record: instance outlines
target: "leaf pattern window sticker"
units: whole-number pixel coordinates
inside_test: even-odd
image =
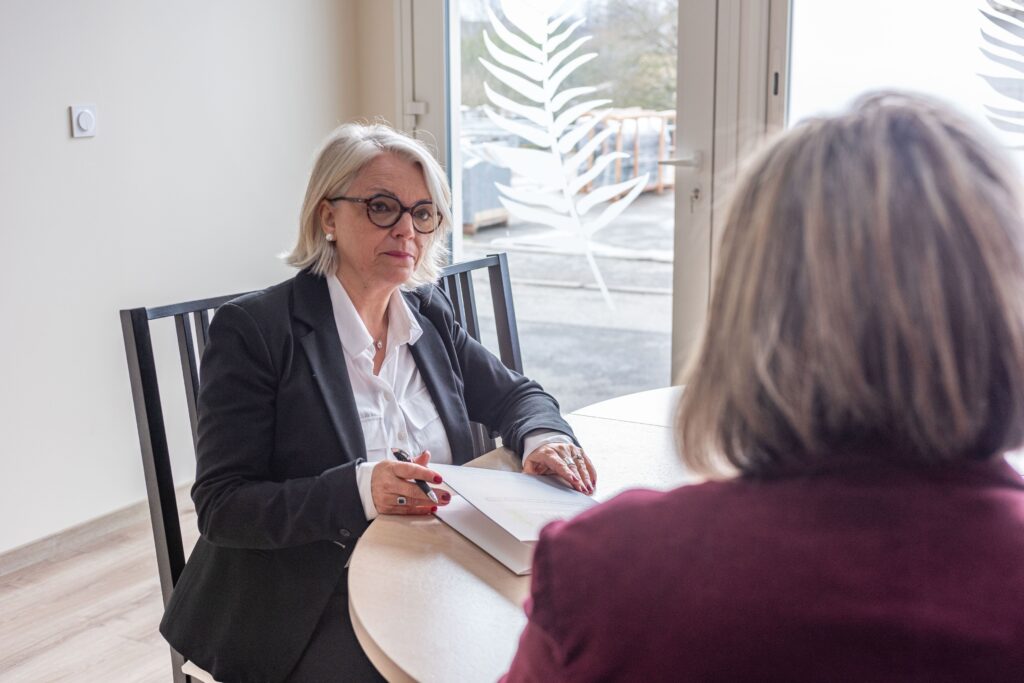
[[[490,30],[483,33],[486,56],[479,59],[489,76],[507,88],[513,95],[502,95],[485,79],[483,86],[489,104],[484,113],[496,126],[526,143],[519,146],[497,143],[485,143],[474,150],[474,156],[510,170],[517,183],[496,183],[500,202],[510,214],[522,220],[541,224],[553,229],[552,237],[566,239],[573,250],[585,256],[608,308],[615,308],[594,254],[593,235],[611,224],[648,185],[649,173],[601,185],[602,175],[614,161],[631,158],[630,154],[619,151],[604,151],[605,143],[616,131],[616,126],[605,124],[603,107],[611,103],[611,99],[587,98],[599,90],[594,86],[565,87],[567,79],[583,65],[599,57],[596,52],[579,52],[593,36],[574,34],[585,22],[571,11],[558,12],[567,4],[564,0],[542,4],[522,1],[500,0],[501,19],[492,8],[487,8]]]
[[[989,0],[985,0],[981,7],[982,22],[981,33],[982,43],[979,49],[1001,75],[979,74],[999,97],[1012,103],[1008,106],[995,106],[985,103],[986,117],[998,130],[1009,133],[1015,137],[1024,134],[1024,11],[1017,2],[1012,6]],[[1024,138],[1017,137],[1017,144],[1011,144],[1009,148],[1019,150],[1024,149]]]

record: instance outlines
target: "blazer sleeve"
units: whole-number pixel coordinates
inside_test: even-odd
[[[344,543],[360,536],[368,525],[357,490],[355,470],[359,459],[312,476],[275,481],[272,477],[271,462],[275,445],[275,419],[279,373],[261,328],[245,308],[229,303],[221,307],[211,322],[209,341],[203,360],[198,412],[197,476],[191,493],[196,506],[200,533],[215,545],[261,549],[274,549],[327,540]]]
[[[524,436],[535,430],[548,429],[564,433],[579,445],[571,428],[561,415],[557,401],[536,382],[507,368],[497,357],[469,335],[462,326],[455,322],[452,304],[443,290],[434,286],[431,298],[442,306],[444,322],[453,342],[464,385],[463,390],[468,413],[471,420],[484,425],[501,436],[504,445],[522,457]]]
[[[537,683],[569,679],[565,649],[556,636],[562,635],[563,627],[557,620],[562,611],[557,603],[561,597],[552,580],[558,572],[551,566],[555,559],[551,555],[551,538],[555,529],[560,528],[562,523],[554,523],[543,530],[535,551],[531,581],[531,593],[525,604],[528,621],[521,635],[518,649],[507,674],[501,679],[502,683],[526,682]],[[571,610],[572,604],[562,606],[567,610]],[[566,566],[560,571],[571,571]],[[586,600],[585,595],[577,598]]]

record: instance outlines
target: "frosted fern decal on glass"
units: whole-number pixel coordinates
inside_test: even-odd
[[[979,74],[992,89],[1002,97],[1012,101],[1010,106],[993,106],[985,104],[987,119],[999,130],[1009,134],[1022,144],[1010,145],[1014,149],[1024,149],[1024,139],[1019,138],[1024,132],[1024,61],[1024,3],[1014,2],[1010,5],[988,0],[981,3],[981,13],[984,18],[981,31],[982,44],[980,50],[1001,75]]]
[[[526,181],[515,187],[498,183],[499,199],[509,213],[520,219],[552,227],[557,235],[573,237],[572,246],[585,256],[608,307],[614,306],[593,253],[591,237],[612,223],[647,186],[648,174],[601,186],[593,185],[613,161],[630,156],[620,152],[597,154],[604,142],[616,131],[610,126],[600,127],[602,116],[594,110],[612,101],[608,99],[586,99],[597,91],[597,87],[563,87],[569,76],[584,64],[598,57],[596,52],[579,53],[592,36],[573,36],[585,20],[574,19],[571,10],[558,14],[566,1],[556,0],[543,4],[529,0],[501,0],[500,5],[507,25],[492,9],[487,9],[493,36],[485,30],[483,36],[488,57],[479,59],[489,75],[516,94],[516,99],[499,94],[485,79],[484,90],[492,107],[484,110],[494,124],[526,141],[531,147],[487,145],[486,156]]]

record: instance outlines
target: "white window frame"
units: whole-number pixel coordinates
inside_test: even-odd
[[[693,46],[708,59],[681,60],[679,71],[679,125],[710,126],[712,141],[700,168],[677,174],[675,258],[673,289],[672,380],[678,378],[705,322],[713,275],[714,253],[718,243],[722,213],[716,210],[734,180],[743,158],[772,132],[784,129],[786,121],[791,0],[680,0],[680,46]],[[460,91],[460,56],[457,41],[447,47],[447,36],[456,34],[459,22],[458,0],[393,0],[396,4],[396,43],[399,54],[396,121],[407,131],[419,134],[427,131],[436,142],[439,157],[447,169],[459,168],[459,145],[448,143],[459,139],[459,116],[449,116],[448,95]],[[453,258],[461,258],[461,202],[454,202]],[[700,188],[704,213],[681,217],[684,207],[689,214],[690,193],[695,186]],[[716,28],[713,34],[698,29],[688,34],[687,26],[706,26],[711,11]],[[460,174],[449,173],[455,197],[461,196]],[[695,93],[710,100],[687,104],[685,92]],[[692,25],[685,17],[696,17]]]

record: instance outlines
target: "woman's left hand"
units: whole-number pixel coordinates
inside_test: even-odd
[[[529,474],[538,474],[542,475],[553,474],[559,476],[571,485],[575,490],[588,494],[593,494],[596,484],[596,470],[593,464],[582,448],[570,443],[549,443],[539,447],[526,456],[523,463],[523,472]]]

